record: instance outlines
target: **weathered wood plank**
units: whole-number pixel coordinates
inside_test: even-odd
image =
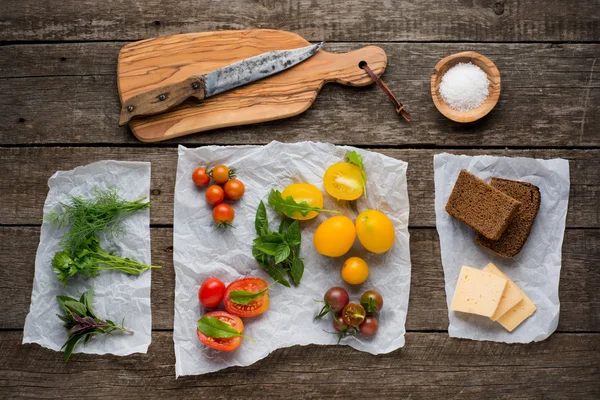
[[[396,146],[450,146],[473,147],[502,146],[536,147],[561,146],[600,146],[600,136],[596,129],[600,122],[600,86],[598,82],[596,65],[600,49],[599,44],[439,44],[389,43],[380,45],[388,52],[389,64],[384,78],[413,114],[414,120],[409,124],[399,118],[387,100],[375,87],[355,88],[327,85],[307,112],[291,119],[197,134],[173,140],[167,143],[224,144],[266,143],[272,140],[288,141],[321,140],[325,130],[329,141],[340,144]],[[79,43],[75,44],[0,46],[0,59],[12,60],[0,67],[0,78],[16,77],[20,79],[1,79],[0,120],[0,144],[140,144],[128,128],[118,128],[119,104],[116,85],[116,57],[122,43]],[[502,93],[496,109],[480,122],[464,125],[447,120],[434,108],[429,89],[429,78],[434,66],[439,59],[449,54],[468,49],[483,53],[495,62],[502,74]],[[326,46],[330,51],[343,52],[364,46],[364,43],[333,43]]]
[[[558,330],[570,332],[600,332],[600,271],[597,267],[597,261],[600,257],[600,230],[567,230],[563,250],[563,264],[560,288],[561,312]],[[407,320],[407,330],[446,330],[448,323],[438,237],[435,229],[410,229],[411,241],[412,274],[409,310]],[[0,329],[22,329],[29,305],[34,271],[33,266],[39,238],[39,227],[0,227],[0,281],[0,292],[4,295],[0,305]],[[152,299],[153,325],[155,329],[173,329],[174,275],[172,257],[172,228],[155,228],[151,230],[152,244],[152,260],[154,264],[162,265],[164,269],[152,271]]]
[[[414,398],[418,399],[447,398],[473,399],[477,398],[588,399],[600,397],[600,334],[556,334],[543,342],[526,345],[513,345],[452,339],[444,333],[408,333],[405,348],[388,354],[376,356],[356,351],[344,346],[298,346],[277,350],[266,358],[248,367],[235,367],[207,375],[175,378],[172,333],[155,331],[148,354],[123,357],[75,354],[67,365],[63,364],[61,355],[34,345],[21,345],[22,332],[0,332],[0,381],[6,398],[46,398],[79,399],[84,392],[86,398],[150,398],[177,399],[184,397],[220,399],[255,397],[259,392],[261,398],[347,398],[357,396],[383,398]]]
[[[177,151],[173,148],[143,147],[132,148],[84,147],[13,147],[0,149],[0,169],[5,176],[0,181],[0,224],[39,224],[42,216],[43,203],[47,194],[47,179],[57,170],[68,170],[80,165],[104,159],[111,159],[135,161],[152,161],[151,185],[153,206],[151,212],[151,224],[172,224],[174,186],[177,157]],[[598,204],[600,189],[597,172],[600,167],[600,150],[476,150],[467,149],[448,151],[457,154],[479,155],[484,154],[518,157],[551,158],[565,158],[570,160],[571,178],[571,188],[567,226],[585,228],[600,227],[600,211]],[[384,149],[376,151],[409,162],[408,180],[410,203],[410,225],[420,227],[435,227],[433,168],[433,155],[445,150],[413,150]],[[35,167],[24,167],[24,162],[31,162]]]
[[[98,2],[91,0],[66,0],[52,5],[34,0],[4,0],[1,14],[3,22],[0,26],[0,40],[133,40],[156,36],[186,32],[235,29],[272,28],[294,31],[309,40],[345,41],[428,41],[441,40],[470,41],[595,41],[600,37],[600,20],[597,1],[591,0],[580,0],[568,7],[558,0],[547,1],[542,5],[526,0],[504,1],[498,2],[494,0],[441,2],[432,0],[413,2],[407,0],[362,2],[358,0],[348,0],[341,4],[335,1],[285,0],[238,1],[225,4],[216,0],[207,0],[199,4],[193,1],[157,0],[142,1],[132,0]]]

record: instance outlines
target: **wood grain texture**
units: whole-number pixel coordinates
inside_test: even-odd
[[[501,80],[500,73],[494,63],[486,57],[476,52],[469,51],[452,54],[439,61],[434,68],[434,72],[431,77],[431,93],[433,101],[437,109],[446,117],[456,122],[464,123],[468,123],[476,121],[482,118],[490,112],[494,108],[497,103],[501,93]],[[455,110],[448,105],[442,97],[440,93],[440,86],[443,78],[447,71],[459,63],[470,63],[476,65],[486,74],[489,85],[488,89],[489,93],[481,105],[472,110],[464,111]]]
[[[567,5],[561,0],[546,0],[543,4],[527,0],[498,1],[490,0],[439,2],[435,0],[414,1],[408,0],[376,0],[370,1],[346,0],[342,8],[338,2],[329,0],[241,0],[224,4],[218,0],[204,0],[201,4],[193,0],[126,0],[98,2],[94,0],[66,0],[50,3],[38,0],[2,0],[3,21],[0,25],[0,40],[21,41],[30,40],[136,40],[179,33],[237,29],[274,28],[296,32],[310,41],[546,41],[597,41],[600,36],[600,19],[597,0],[578,0]]]
[[[144,398],[179,399],[183,398],[238,399],[254,397],[271,398],[354,398],[357,393],[378,398],[445,399],[449,398],[472,399],[490,398],[507,399],[591,399],[600,397],[600,350],[599,335],[579,334],[556,334],[543,342],[526,345],[508,345],[497,343],[451,339],[444,333],[407,333],[405,348],[388,354],[376,356],[359,352],[345,346],[298,346],[277,350],[263,360],[244,368],[235,367],[207,375],[175,378],[172,332],[154,332],[148,354],[123,357],[75,354],[67,366],[62,362],[60,354],[34,345],[21,345],[21,332],[0,332],[0,372],[3,394],[8,398],[43,398],[80,399],[83,392],[86,398]]]
[[[136,137],[141,140],[151,142],[166,140],[190,134],[224,127],[244,125],[292,117],[303,112],[313,104],[321,88],[330,81],[349,86],[365,86],[372,83],[366,72],[357,66],[362,61],[366,61],[379,77],[385,70],[387,59],[384,51],[373,45],[347,53],[335,54],[321,50],[302,63],[280,73],[199,102],[190,101],[165,113],[133,120],[129,124]],[[298,35],[288,32],[273,30],[207,32],[169,36],[127,44],[119,53],[117,80],[121,102],[125,106],[144,93],[156,91],[165,86],[178,84],[191,76],[207,73],[245,59],[274,50],[285,50],[309,46],[308,42]],[[119,125],[123,125],[123,110]]]
[[[47,180],[57,170],[68,170],[77,166],[105,159],[152,162],[151,191],[152,195],[151,224],[172,224],[174,187],[177,158],[177,152],[175,148],[135,147],[110,148],[106,147],[26,147],[10,148],[0,148],[0,169],[4,174],[0,181],[0,224],[39,224],[42,217],[43,203],[47,194]],[[408,186],[410,205],[410,227],[435,227],[433,168],[433,155],[445,151],[456,154],[479,155],[489,154],[503,156],[545,158],[564,158],[570,160],[571,188],[566,227],[577,228],[600,228],[600,209],[597,204],[600,193],[600,182],[597,178],[597,172],[600,168],[600,150],[504,150],[498,149],[466,150],[424,150],[372,149],[381,153],[408,162]],[[35,168],[23,168],[22,160],[35,160]],[[243,170],[239,174],[243,181]]]
[[[578,230],[566,230],[563,252],[560,291],[561,310],[558,330],[569,332],[600,332],[600,270],[597,266],[597,261],[600,257],[600,230]],[[406,329],[412,331],[447,330],[448,319],[443,276],[437,232],[434,228],[422,229],[410,229],[410,246],[412,265],[410,297]],[[35,254],[39,240],[39,227],[0,227],[0,288],[3,295],[0,304],[0,329],[22,329],[30,300],[34,271]],[[164,268],[152,271],[152,320],[154,329],[172,329],[173,325],[175,280],[172,257],[172,228],[151,228],[152,250],[152,263]]]
[[[383,78],[414,117],[410,124],[404,122],[376,87],[351,88],[334,85],[324,87],[313,106],[303,114],[286,120],[234,128],[226,128],[176,139],[168,143],[221,144],[267,143],[272,140],[289,141],[312,140],[354,145],[418,147],[425,146],[450,146],[473,147],[502,146],[534,147],[563,146],[600,146],[600,139],[596,127],[600,125],[600,83],[598,75],[600,44],[426,44],[376,43],[387,52],[389,63]],[[12,60],[0,66],[0,88],[4,94],[0,99],[0,144],[139,144],[130,130],[117,127],[120,107],[114,74],[118,52],[123,43],[75,43],[69,44],[0,46],[0,59]],[[429,80],[435,64],[444,56],[466,50],[473,50],[490,58],[498,67],[502,76],[502,97],[492,113],[473,124],[457,124],[445,118],[434,108],[429,88]],[[369,45],[365,43],[330,43],[324,48],[335,53],[343,53]]]

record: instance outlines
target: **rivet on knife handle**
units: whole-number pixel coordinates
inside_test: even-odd
[[[202,101],[205,97],[205,84],[204,79],[200,76],[193,76],[183,81],[169,85],[164,86],[133,96],[122,104],[119,125],[122,126],[128,123],[133,117],[153,115],[166,111],[171,108],[180,104],[190,97],[194,97]]]

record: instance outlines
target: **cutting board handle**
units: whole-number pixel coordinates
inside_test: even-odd
[[[366,62],[373,71],[379,76],[383,74],[387,65],[387,56],[382,48],[375,46],[368,46],[345,53],[331,53],[320,50],[319,58],[320,64],[322,63],[328,72],[324,78],[324,82],[333,82],[349,86],[364,86],[374,83],[365,70],[359,67],[360,62]]]

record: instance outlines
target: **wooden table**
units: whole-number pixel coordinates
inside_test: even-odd
[[[561,1],[491,0],[358,1],[270,0],[229,2],[180,0],[61,0],[3,0],[0,9],[0,360],[0,398],[158,397],[165,398],[338,397],[361,396],[376,398],[600,398],[600,136],[600,4],[598,0]],[[177,144],[263,144],[272,141],[325,141],[368,148],[409,162],[410,224],[412,263],[412,278],[405,348],[386,355],[372,356],[343,346],[282,348],[256,364],[203,376],[175,379],[172,335],[174,279],[172,264],[172,213]],[[432,155],[445,151],[458,154],[486,154],[548,158],[561,157],[570,160],[571,189],[560,286],[561,314],[557,332],[541,343],[518,345],[451,339],[446,332],[448,323],[438,237],[435,228]],[[325,40],[329,51],[344,51],[373,43],[385,49],[390,60],[384,79],[415,116],[412,123],[403,122],[375,87],[357,88],[326,86],[310,111],[289,120],[217,131],[150,145],[138,142],[127,128],[117,127],[119,108],[115,78],[116,54],[128,41],[182,32],[252,28],[273,28],[293,31],[312,41]],[[64,366],[61,355],[34,345],[21,345],[23,321],[28,311],[47,179],[55,172],[103,159],[152,161],[152,261],[166,267],[153,273],[152,297],[154,334],[148,354],[127,357],[76,355]],[[451,123],[435,110],[429,92],[429,78],[435,63],[445,55],[471,49],[492,58],[502,73],[502,95],[495,111],[479,122],[467,125]]]

